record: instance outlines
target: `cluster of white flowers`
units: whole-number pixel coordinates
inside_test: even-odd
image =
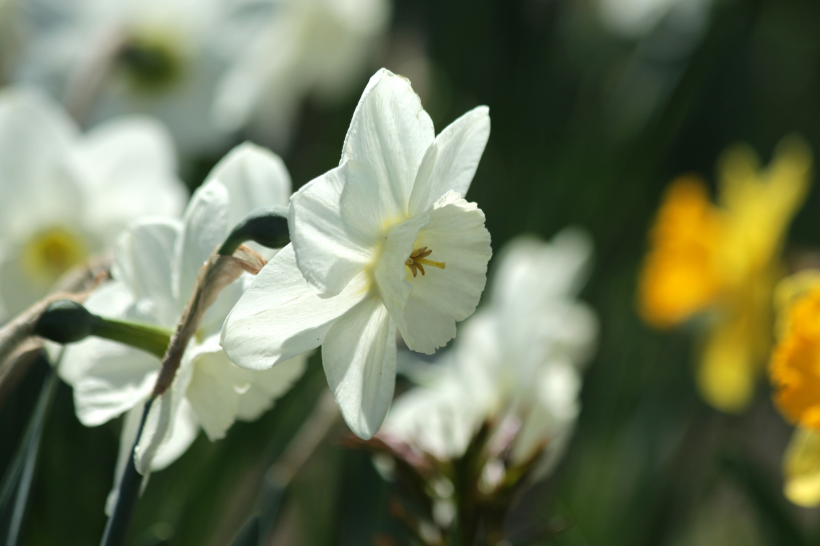
[[[166,467],[186,451],[202,428],[210,440],[221,439],[236,420],[255,420],[299,379],[313,350],[320,347],[328,384],[351,431],[367,440],[379,431],[394,397],[398,334],[411,350],[430,355],[456,337],[456,324],[474,314],[484,288],[491,247],[483,211],[465,199],[490,134],[489,110],[484,105],[469,111],[438,134],[408,80],[383,69],[372,76],[356,108],[343,146],[340,165],[291,194],[291,179],[280,157],[250,142],[234,148],[216,166],[182,212],[188,192],[176,176],[175,152],[167,131],[150,117],[134,116],[108,120],[83,134],[63,109],[39,92],[20,87],[0,92],[0,301],[7,319],[47,295],[68,270],[106,252],[111,256],[111,280],[102,283],[83,304],[101,317],[148,325],[169,335],[186,320],[190,298],[203,281],[200,273],[237,223],[259,207],[273,206],[286,213],[291,243],[278,251],[255,247],[269,261],[255,276],[245,273],[220,293],[187,343],[170,387],[143,417],[145,402],[154,397],[163,362],[155,355],[109,340],[90,338],[66,347],[56,364],[60,377],[72,386],[77,417],[90,427],[124,415],[117,475],[122,475],[139,433],[134,463],[141,474]],[[243,3],[241,14],[272,11],[261,36],[246,31],[258,17],[227,16],[223,2],[85,0],[74,5],[36,0],[27,8],[51,11],[47,21],[36,21],[21,79],[55,77],[70,96],[74,84],[98,94],[90,120],[102,120],[114,112],[150,110],[161,115],[188,146],[196,148],[220,132],[192,120],[235,132],[255,119],[276,120],[284,140],[295,103],[310,90],[326,95],[347,84],[390,16],[384,0],[322,0]],[[483,420],[518,418],[521,457],[545,441],[561,445],[577,415],[578,368],[595,336],[595,318],[573,299],[590,250],[583,236],[568,232],[546,246],[529,240],[514,243],[500,267],[491,303],[464,328],[460,342],[430,386],[402,397],[388,420],[387,434],[411,436],[420,448],[440,456],[456,456]],[[117,481],[107,504],[110,511],[117,498]],[[209,77],[223,78],[221,86],[203,83]],[[218,98],[197,96],[215,88]],[[206,58],[219,52],[221,65]]]
[[[231,228],[249,212],[261,205],[287,205],[290,193],[290,178],[281,160],[271,153],[247,143],[234,149],[214,169],[202,187],[195,192],[181,222],[173,219],[148,218],[140,220],[121,237],[116,247],[112,276],[116,279],[95,292],[86,303],[88,309],[103,316],[123,318],[173,329],[180,319],[195,284],[200,267],[227,236]],[[187,348],[172,388],[174,397],[169,426],[161,438],[152,438],[151,455],[139,463],[142,471],[164,468],[182,454],[193,441],[201,426],[211,440],[221,438],[236,419],[254,420],[291,386],[304,370],[305,355],[300,355],[267,372],[253,372],[241,369],[229,361],[219,345],[219,335],[224,319],[251,279],[244,277],[221,293]],[[63,379],[73,386],[76,411],[81,423],[94,427],[128,411],[121,438],[120,472],[135,440],[144,403],[154,386],[160,367],[159,359],[142,351],[104,340],[90,339],[67,348],[59,372]]]
[[[288,141],[291,122],[302,100],[313,91],[329,99],[346,92],[374,59],[375,48],[390,22],[390,3],[386,0],[152,0],[30,0],[21,7],[28,30],[12,74],[13,80],[41,86],[67,101],[77,115],[87,116],[92,124],[124,112],[152,114],[165,121],[185,152],[215,151],[225,144],[232,133],[251,124],[256,139],[282,146]]]
[[[442,354],[435,366],[410,358],[405,371],[423,385],[399,397],[387,417],[382,434],[443,460],[453,460],[463,455],[471,439],[485,422],[489,422],[498,433],[512,437],[511,459],[514,464],[525,462],[546,446],[538,471],[546,472],[562,453],[570,436],[580,408],[578,399],[582,368],[591,355],[597,334],[597,323],[594,313],[576,298],[585,280],[591,255],[591,244],[582,232],[566,229],[549,244],[530,237],[521,237],[509,243],[500,253],[488,304],[462,325],[455,348]]]

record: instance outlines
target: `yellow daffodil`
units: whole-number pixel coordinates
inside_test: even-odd
[[[804,199],[810,181],[811,153],[804,141],[796,137],[786,137],[778,146],[770,165],[762,169],[755,154],[748,146],[736,146],[725,153],[719,164],[718,204],[711,203],[704,181],[694,176],[679,177],[668,189],[650,234],[650,249],[644,265],[639,288],[639,309],[646,323],[660,329],[676,326],[701,313],[708,313],[704,347],[700,355],[698,385],[704,399],[719,410],[738,412],[746,407],[754,392],[755,378],[771,344],[771,299],[775,284],[781,274],[780,251],[788,225]]]
[[[820,506],[820,365],[820,273],[816,271],[805,271],[784,280],[778,285],[775,300],[781,310],[778,320],[779,341],[773,352],[769,370],[771,380],[776,389],[774,400],[781,413],[797,427],[784,454],[783,470],[785,478],[784,494],[794,503],[803,506]]]

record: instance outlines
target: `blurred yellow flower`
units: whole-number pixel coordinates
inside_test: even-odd
[[[719,164],[718,204],[711,204],[704,181],[691,175],[680,177],[668,189],[649,237],[650,249],[641,275],[638,298],[639,311],[648,324],[661,329],[673,327],[704,311],[709,313],[705,343],[700,356],[698,386],[705,401],[722,411],[735,412],[745,408],[753,394],[756,375],[771,345],[771,299],[775,283],[781,274],[780,251],[788,225],[804,199],[810,181],[811,153],[802,139],[792,136],[781,141],[769,166],[762,169],[755,153],[747,145],[736,146],[724,153]]]
[[[820,435],[813,430],[797,428],[794,433],[784,454],[783,469],[785,481],[784,488],[784,494],[792,502],[800,506],[809,507],[820,505]]]
[[[780,310],[777,327],[780,339],[773,352],[769,370],[771,380],[776,390],[774,397],[776,405],[789,421],[798,425],[784,454],[783,469],[785,481],[784,490],[785,496],[795,504],[808,507],[820,505],[820,365],[820,305],[820,272],[808,270],[795,275],[780,282],[775,293],[775,303]]]
[[[820,280],[816,276],[810,286],[803,286],[783,311],[780,324],[782,331],[777,345],[772,355],[769,369],[771,380],[776,389],[775,402],[782,413],[792,422],[800,426],[820,431],[820,319]],[[795,279],[791,278],[784,281],[777,291],[782,292],[788,290],[794,292]]]

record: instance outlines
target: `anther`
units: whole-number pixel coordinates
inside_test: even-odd
[[[416,277],[419,270],[423,277],[425,274],[424,265],[445,269],[446,263],[425,259],[433,252],[426,247],[421,247],[413,251],[404,264],[409,267],[414,277]]]

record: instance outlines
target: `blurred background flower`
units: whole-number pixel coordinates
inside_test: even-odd
[[[710,312],[698,368],[698,384],[706,401],[722,411],[736,412],[746,409],[753,395],[758,374],[770,351],[774,286],[784,270],[779,254],[790,222],[805,198],[811,174],[811,153],[801,139],[790,137],[781,142],[769,166],[762,170],[754,152],[743,145],[731,149],[721,158],[718,207],[711,205],[704,182],[693,176],[677,178],[667,192],[650,235],[650,248],[642,274],[639,297],[640,312],[650,325],[660,328],[675,326],[700,313]]]
[[[26,89],[8,88],[0,93],[0,271],[0,304],[8,317],[17,314],[47,294],[57,280],[72,267],[83,265],[93,254],[104,251],[131,220],[147,214],[176,216],[181,212],[188,194],[176,175],[176,160],[171,138],[163,126],[154,120],[141,117],[122,117],[103,124],[84,134],[59,106],[40,93]]]

